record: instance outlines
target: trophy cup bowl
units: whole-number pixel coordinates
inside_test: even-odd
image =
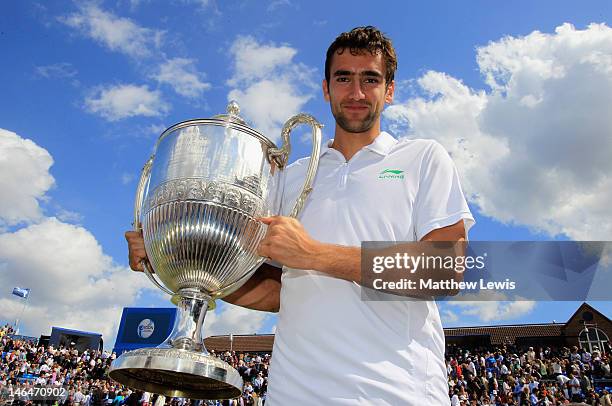
[[[280,214],[282,174],[291,150],[290,131],[299,124],[309,124],[312,129],[312,153],[303,188],[296,201],[290,215],[297,217],[312,187],[318,164],[322,127],[311,115],[299,114],[286,121],[281,133],[283,144],[280,148],[262,134],[251,128],[240,118],[238,103],[230,102],[227,113],[210,118],[185,121],[168,128],[159,137],[153,154],[143,168],[137,190],[134,213],[134,228],[142,231],[149,263],[143,263],[144,272],[157,287],[171,296],[179,308],[173,330],[167,339],[158,347],[137,349],[123,353],[112,363],[109,375],[112,379],[132,388],[173,397],[200,399],[228,399],[241,395],[243,382],[238,372],[227,363],[209,354],[204,345],[203,322],[209,305],[238,289],[248,280],[265,259],[257,255],[256,250],[268,227],[256,218]]]

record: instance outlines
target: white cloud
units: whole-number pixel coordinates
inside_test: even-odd
[[[447,305],[452,306],[458,309],[461,316],[473,316],[484,322],[498,322],[516,319],[532,312],[536,305],[535,301],[527,300],[519,296],[514,297],[516,300],[509,301],[505,294],[498,292],[492,292],[485,294],[481,292],[477,295],[467,294],[459,300],[455,299],[446,303]],[[449,322],[456,322],[460,317],[451,310],[447,309],[447,312],[455,316],[454,320],[449,320]],[[469,300],[472,295],[474,300]]]
[[[206,314],[204,331],[206,336],[231,334],[247,334],[260,333],[266,320],[270,317],[270,313],[252,310],[230,304],[217,301],[218,306],[215,312]]]
[[[93,39],[113,51],[120,52],[134,58],[150,56],[153,50],[159,48],[164,35],[163,31],[142,27],[127,18],[117,16],[110,12],[103,10],[97,5],[93,3],[86,3],[79,6],[79,11],[60,18],[60,22],[78,30],[83,34]]]
[[[62,222],[71,223],[79,223],[83,220],[83,216],[79,213],[71,211],[64,209],[59,209],[56,215],[58,219],[62,221]]]
[[[130,183],[135,179],[135,175],[132,173],[123,173],[121,176],[121,181],[123,185],[126,185]]]
[[[149,124],[135,124],[131,125],[129,135],[134,137],[145,138],[149,140],[155,140],[167,127],[166,125],[159,123],[151,123]],[[125,132],[120,132],[112,136],[120,138],[126,136]],[[150,149],[152,153],[154,147],[154,142]],[[149,121],[155,121],[153,120],[146,120]]]
[[[47,151],[28,139],[24,139],[15,133],[0,128],[0,191],[0,230],[5,226],[15,225],[24,222],[32,222],[41,219],[43,214],[39,202],[45,198],[45,194],[55,183],[53,176],[49,173],[49,169],[53,163],[53,159]]]
[[[196,71],[194,59],[178,58],[173,58],[160,65],[158,73],[152,77],[159,82],[170,85],[179,94],[186,97],[193,98],[201,96],[203,92],[211,88],[210,83],[204,82],[200,79],[204,76]]]
[[[606,271],[612,271],[612,243],[608,242],[607,241],[604,245],[599,263],[599,266],[603,268]]]
[[[448,309],[445,309],[440,311],[440,313],[441,319],[443,323],[453,323],[459,320],[459,316],[454,312]]]
[[[223,15],[218,4],[224,4],[223,2],[219,2],[215,0],[181,0],[181,3],[185,4],[188,6],[193,6],[194,11],[202,14],[205,18],[200,22],[206,31],[218,31],[226,23],[219,18]],[[237,8],[241,9],[245,6],[240,2]]]
[[[272,44],[267,45],[258,43],[253,37],[247,36],[248,37],[239,36],[234,42],[230,49],[230,53],[234,58],[234,75],[227,83],[232,86],[242,81],[251,82],[265,78],[273,77],[277,70],[293,64],[292,59],[297,54],[297,50],[288,46],[276,46]]]
[[[54,64],[42,66],[38,66],[34,69],[37,75],[45,78],[71,78],[77,75],[78,72],[74,66],[69,63],[63,62]]]
[[[129,0],[130,5],[130,9],[133,11],[139,7],[140,7],[141,4],[150,2],[150,0]]]
[[[238,101],[247,119],[251,123],[270,139],[277,139],[280,137],[280,132],[279,127],[288,119],[293,115],[298,113],[303,105],[311,98],[311,96],[303,95],[289,82],[281,79],[276,80],[263,80],[251,85],[246,90],[234,89],[229,93],[228,99]]]
[[[462,174],[464,188],[471,201],[479,206],[481,213],[505,223],[523,224],[551,235],[564,234],[578,240],[606,240],[612,237],[612,219],[609,215],[609,203],[612,199],[612,123],[608,107],[612,104],[612,29],[604,24],[592,24],[584,30],[577,30],[568,23],[556,28],[554,35],[534,32],[524,37],[507,37],[478,49],[478,65],[490,88],[488,92],[471,89],[458,80],[440,72],[428,72],[416,82],[424,94],[390,107],[384,112],[391,128],[400,132],[407,127],[407,135],[437,139],[449,150]]]
[[[190,0],[190,2],[200,6],[200,7],[205,8],[209,6],[211,2],[211,0]]]
[[[147,85],[140,86],[128,84],[113,86],[101,87],[94,91],[92,95],[85,101],[85,106],[88,111],[92,113],[97,114],[110,121],[115,121],[126,118],[136,116],[159,116],[169,112],[170,106],[163,99],[161,93],[155,90],[149,90]]]
[[[277,9],[287,6],[293,6],[291,2],[288,0],[272,0],[269,4],[266,11],[270,12],[274,11]]]
[[[299,129],[298,131],[294,136],[298,139],[300,143],[307,145],[311,145],[310,144],[312,140],[312,133],[310,132],[299,132]]]
[[[199,7],[202,9],[204,9],[211,5],[216,6],[215,2],[210,0],[182,0],[182,3],[189,5],[194,5]]]
[[[82,227],[64,223],[54,218],[47,218],[41,222],[11,233],[0,234],[0,262],[9,272],[0,272],[0,285],[27,287],[31,289],[30,304],[21,321],[27,333],[35,335],[49,331],[51,325],[100,332],[107,341],[114,338],[123,307],[132,304],[143,287],[149,287],[145,277],[115,265],[110,257],[103,253],[102,248],[91,233]],[[18,316],[19,307],[14,306],[14,299],[1,299],[0,307],[4,309],[3,316],[13,320]]]
[[[231,46],[230,52],[234,59],[234,73],[231,79],[227,82],[232,88],[228,95],[228,99],[238,100],[247,121],[273,140],[279,139],[281,125],[293,115],[299,113],[308,100],[312,98],[317,87],[312,78],[314,70],[303,64],[294,62],[293,59],[298,51],[288,46],[277,46],[273,44],[261,44],[251,37],[238,37]]]
[[[162,124],[149,124],[151,125],[147,126],[145,130],[147,135],[153,135],[157,137],[158,136],[168,127]]]

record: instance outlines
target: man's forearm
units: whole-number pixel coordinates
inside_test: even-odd
[[[361,248],[322,243],[319,247],[317,255],[313,259],[313,269],[331,276],[349,281],[360,283],[361,279]]]
[[[368,288],[373,288],[368,278],[362,275],[361,261],[362,253],[360,247],[353,247],[329,244],[321,244],[319,253],[313,260],[313,270],[315,270],[337,278],[357,283]],[[381,289],[382,292],[393,294],[400,296],[408,296],[417,299],[423,299],[430,300],[432,296],[431,292],[416,290],[412,290],[408,292],[404,289]],[[416,270],[415,275],[436,280],[448,274],[448,271],[442,272],[431,271],[427,274],[420,270]],[[404,250],[414,256],[418,256],[420,252],[414,244],[407,244]],[[446,291],[435,291],[445,296],[454,295],[458,292],[455,290],[450,290]],[[395,248],[391,251],[383,249],[379,252],[384,256],[386,251],[395,252]],[[452,275],[456,277],[460,277],[460,275]]]
[[[316,248],[316,255],[312,256],[312,269],[334,277],[357,283],[367,287],[372,287],[368,284],[364,284],[364,279],[362,275],[361,262],[362,255],[361,248],[330,244],[318,242]],[[422,241],[450,241],[461,242],[465,241],[465,236],[463,220],[450,226],[437,229],[423,237]],[[433,270],[414,270],[423,278],[431,278],[435,280],[448,278],[448,271]],[[411,243],[405,245],[405,250],[409,255],[416,256],[422,253],[420,248]],[[410,292],[408,296],[431,299],[431,292],[414,290]],[[385,290],[385,292],[404,296],[407,293],[403,290]],[[450,289],[443,292],[443,295],[454,295],[459,292],[455,289]],[[462,274],[453,272],[453,279],[459,281],[463,279]],[[462,251],[465,246],[460,243],[453,247],[455,250]],[[462,255],[461,252],[455,252],[454,255]],[[382,255],[386,250],[381,250]],[[437,294],[443,291],[436,291]]]
[[[280,282],[281,270],[273,266],[263,263],[260,267],[247,282],[236,291],[225,297],[222,300],[235,305],[255,310],[274,312],[278,312],[280,305]]]

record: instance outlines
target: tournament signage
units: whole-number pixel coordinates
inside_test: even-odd
[[[138,328],[138,336],[143,339],[148,339],[152,335],[155,330],[155,326],[154,322],[150,319],[146,318],[148,319],[144,319],[139,323]]]
[[[114,351],[118,354],[128,350],[139,348],[156,346],[163,342],[171,332],[176,316],[176,308],[124,308],[115,344]]]

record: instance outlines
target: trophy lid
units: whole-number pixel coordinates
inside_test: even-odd
[[[237,123],[243,125],[248,126],[244,119],[239,116],[240,108],[238,104],[235,100],[231,100],[226,108],[226,114],[219,114],[212,117],[213,119],[217,119]]]
[[[219,114],[207,119],[193,119],[180,122],[168,128],[162,132],[158,139],[157,144],[158,144],[167,136],[175,131],[186,127],[193,126],[209,125],[229,127],[257,138],[269,147],[276,148],[276,145],[264,135],[247,124],[245,120],[239,116],[240,108],[237,102],[233,100],[229,102],[226,108],[226,114]]]

